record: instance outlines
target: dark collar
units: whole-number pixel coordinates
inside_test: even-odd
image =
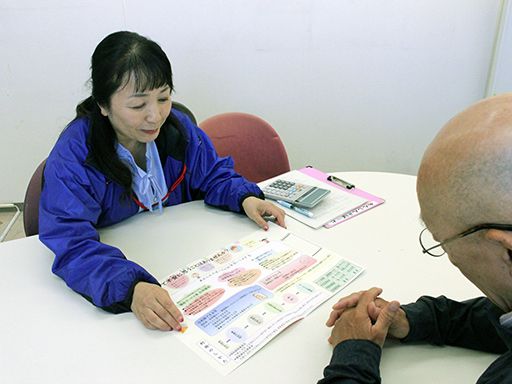
[[[181,122],[171,113],[162,127],[160,133],[155,141],[159,154],[160,159],[162,166],[165,164],[165,160],[168,155],[179,161],[184,161],[189,140],[186,130]],[[98,170],[100,169],[91,155],[90,156],[90,150],[84,163],[95,168]],[[90,132],[87,137],[87,147],[90,149]]]
[[[175,159],[181,161],[185,160],[186,151],[189,141],[186,129],[183,126],[179,120],[172,114],[170,114],[167,120],[162,127],[160,133],[155,141],[160,157],[162,165],[165,164],[165,160],[168,155]]]

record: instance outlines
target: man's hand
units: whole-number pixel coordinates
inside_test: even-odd
[[[326,323],[327,327],[332,327],[340,316],[348,309],[355,307],[364,293],[369,291],[361,291],[350,294],[352,295],[341,298],[337,303],[333,305],[333,309]],[[388,331],[388,336],[398,339],[405,338],[409,333],[410,329],[407,317],[404,311],[400,307]],[[374,301],[369,303],[368,308],[368,314],[372,322],[376,322],[380,312],[389,302],[377,296]]]
[[[242,205],[245,212],[247,216],[257,224],[257,225],[265,230],[268,230],[268,223],[264,220],[263,216],[274,216],[278,224],[282,227],[286,228],[285,223],[285,211],[271,203],[253,196],[250,196],[243,200]]]
[[[351,339],[356,339],[369,340],[382,347],[386,338],[388,331],[395,320],[400,309],[398,301],[387,302],[380,307],[375,306],[375,301],[383,290],[379,288],[372,288],[369,290],[358,294],[356,303],[355,296],[351,295],[343,302],[344,306],[335,323],[329,341],[334,346],[343,341]],[[352,306],[346,306],[347,301]],[[328,321],[332,321],[332,314]]]
[[[181,327],[180,323],[183,322],[183,316],[170,297],[166,290],[157,285],[145,282],[140,282],[136,284],[134,291],[131,308],[136,317],[149,329],[156,329],[164,331],[175,330],[180,331]]]

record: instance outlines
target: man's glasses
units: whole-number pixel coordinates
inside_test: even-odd
[[[499,224],[487,223],[485,224],[480,224],[470,228],[460,233],[441,242],[434,241],[432,234],[425,228],[420,232],[419,239],[422,249],[422,253],[426,253],[430,255],[435,257],[439,257],[445,254],[445,250],[443,249],[443,245],[444,245],[458,239],[465,237],[481,230],[495,229],[500,230],[512,231],[512,224]]]

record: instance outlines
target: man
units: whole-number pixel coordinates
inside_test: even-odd
[[[422,297],[415,303],[400,307],[397,301],[389,302],[379,297],[381,290],[377,288],[352,294],[336,303],[327,322],[327,326],[334,326],[329,342],[335,347],[330,365],[325,368],[324,377],[318,384],[337,383],[380,383],[379,366],[382,346],[386,337],[401,339],[403,342],[422,341],[440,345],[452,345],[502,354],[479,378],[478,383],[512,383],[512,139],[512,93],[484,100],[472,106],[449,121],[428,148],[421,162],[417,180],[417,190],[422,218],[428,230],[421,235],[423,252],[438,256],[445,252],[453,264],[487,296],[458,303],[443,297]],[[438,244],[427,244],[428,231]]]

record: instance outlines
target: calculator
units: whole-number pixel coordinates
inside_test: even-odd
[[[331,192],[329,190],[316,187],[287,180],[277,179],[262,189],[266,198],[285,201],[299,207],[312,208],[316,205]]]

